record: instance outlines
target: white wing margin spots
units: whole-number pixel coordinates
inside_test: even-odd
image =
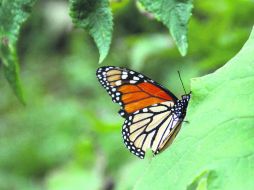
[[[120,103],[120,97],[117,96],[120,96],[120,93],[117,93],[117,91],[116,87],[121,83],[120,78],[121,80],[121,69],[120,71],[118,67],[109,66],[111,67],[102,67],[97,70],[96,74],[99,81],[102,85],[107,91],[110,96],[112,97],[112,101],[118,103]]]
[[[173,101],[169,101],[153,105],[138,111],[129,116],[125,121],[122,129],[122,133],[125,145],[133,154],[143,159],[147,150],[151,148],[155,155],[160,152],[167,143],[166,141],[169,141],[172,134],[179,125],[181,121],[171,110],[174,105]]]
[[[121,85],[126,84],[134,84],[148,81],[153,83],[154,81],[143,75],[134,71],[125,69],[123,68],[112,66],[104,66],[97,69],[96,75],[99,81],[103,87],[107,90],[108,94],[112,97],[112,101],[119,104],[121,107],[119,114],[124,117],[126,113],[124,112],[123,107],[123,103],[121,100],[122,93],[117,90]]]

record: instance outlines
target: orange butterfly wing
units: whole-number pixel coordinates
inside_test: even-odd
[[[119,112],[121,116],[126,117],[136,111],[147,107],[151,105],[156,104],[167,101],[173,101],[174,103],[178,100],[172,93],[157,83],[145,76],[132,70],[128,70],[124,68],[110,66],[106,66],[98,69],[97,74],[99,81],[111,96],[113,101],[120,104],[121,108]]]

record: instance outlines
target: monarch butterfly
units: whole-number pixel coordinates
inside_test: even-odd
[[[189,102],[191,93],[183,95],[181,100],[161,85],[147,77],[137,72],[124,68],[109,66],[105,66],[97,69],[96,75],[101,84],[112,98],[113,102],[118,103],[121,107],[119,113],[125,120],[122,129],[122,133],[125,145],[133,154],[143,159],[145,157],[145,153],[148,149],[152,149],[154,155],[160,152],[170,145],[181,128],[181,124],[186,114],[186,110]]]

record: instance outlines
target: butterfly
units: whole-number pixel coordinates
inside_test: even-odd
[[[184,118],[186,114],[186,110],[190,99],[191,93],[183,95],[182,99],[178,99],[175,95],[161,85],[142,74],[129,69],[112,66],[105,66],[97,69],[96,75],[101,84],[112,98],[113,102],[118,103],[121,107],[119,113],[125,120],[122,129],[122,134],[126,147],[135,155],[143,159],[147,150],[151,148],[154,155],[155,155],[162,151],[171,144],[179,131]]]

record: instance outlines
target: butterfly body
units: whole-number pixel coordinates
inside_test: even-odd
[[[123,139],[126,146],[132,153],[141,158],[144,158],[147,149],[152,149],[153,153],[156,154],[165,149],[173,140],[180,129],[181,125],[186,113],[186,109],[190,98],[190,94],[183,95],[181,100],[177,99],[171,92],[159,84],[145,76],[134,71],[118,67],[109,66],[107,67],[102,67],[97,70],[97,76],[99,81],[111,96],[113,101],[117,103],[121,106],[119,113],[125,120],[122,130]]]

